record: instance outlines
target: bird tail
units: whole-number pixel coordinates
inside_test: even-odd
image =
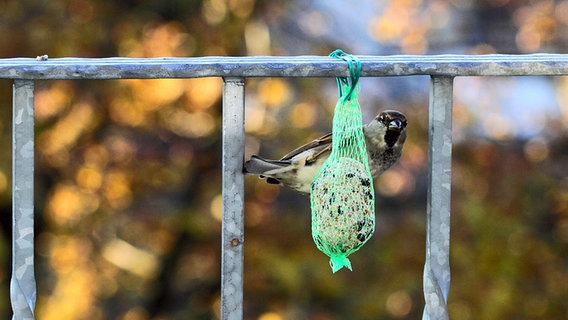
[[[252,155],[250,160],[246,161],[244,165],[244,170],[242,171],[246,174],[258,174],[260,175],[266,172],[271,170],[280,169],[288,165],[290,165],[290,161],[285,161],[273,160],[265,159],[255,155]]]

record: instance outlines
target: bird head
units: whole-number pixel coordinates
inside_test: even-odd
[[[404,114],[395,110],[385,110],[379,114],[366,126],[365,131],[366,136],[377,146],[384,145],[389,148],[391,148],[396,144],[403,144],[406,138],[406,132],[407,120]]]
[[[401,132],[406,129],[407,121],[406,116],[402,113],[398,111],[394,110],[386,110],[377,115],[375,119],[376,120],[381,123],[390,131],[396,131]]]

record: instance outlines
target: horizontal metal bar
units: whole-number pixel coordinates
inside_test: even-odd
[[[276,57],[251,56],[247,57],[205,57],[169,58],[60,58],[52,59],[14,58],[0,59],[0,78],[15,79],[116,79],[139,78],[187,78],[210,77],[332,77],[348,75],[348,67],[344,61],[326,56],[282,56]],[[432,75],[441,76],[509,76],[532,75],[568,75],[568,54],[533,54],[529,55],[428,55],[418,56],[406,55],[384,56],[358,56],[362,63],[361,75],[365,77],[384,76]]]

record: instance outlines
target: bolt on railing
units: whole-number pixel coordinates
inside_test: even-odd
[[[341,60],[319,56],[300,56],[296,57],[208,57],[186,58],[110,58],[88,59],[77,58],[41,59],[20,58],[0,59],[0,78],[13,79],[13,204],[12,275],[10,291],[14,319],[34,319],[36,292],[34,273],[33,161],[34,157],[34,80],[195,78],[202,77],[223,77],[223,155],[222,159],[223,183],[221,314],[222,319],[242,319],[243,311],[244,179],[242,173],[244,145],[244,79],[248,77],[335,77],[348,75],[348,66]],[[450,222],[453,78],[457,76],[481,76],[568,75],[568,55],[554,54],[536,54],[532,55],[488,55],[476,56],[454,55],[420,56],[358,56],[362,63],[361,77],[427,75],[431,76],[429,115],[429,138],[426,259],[424,271],[424,290],[425,306],[423,319],[448,319],[447,302],[450,284],[449,249]]]

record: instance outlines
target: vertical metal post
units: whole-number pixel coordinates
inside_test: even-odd
[[[429,185],[427,197],[427,224],[426,257],[423,282],[424,287],[425,307],[422,319],[448,319],[447,302],[450,284],[449,248],[450,242],[450,216],[451,182],[452,127],[453,77],[447,77],[431,76],[429,115]]]
[[[244,119],[244,78],[225,78],[223,89],[223,114],[222,137],[223,152],[222,159],[222,170],[223,174],[222,187],[223,212],[222,217],[222,238],[221,301],[221,320],[232,320],[243,319],[243,271],[244,253],[243,249],[244,235],[244,176],[242,172],[244,157],[245,142]]]
[[[12,274],[10,286],[10,294],[14,320],[33,319],[36,300],[36,286],[34,272],[34,82],[30,80],[15,80],[13,86],[13,118],[12,173],[13,210],[12,215]]]

